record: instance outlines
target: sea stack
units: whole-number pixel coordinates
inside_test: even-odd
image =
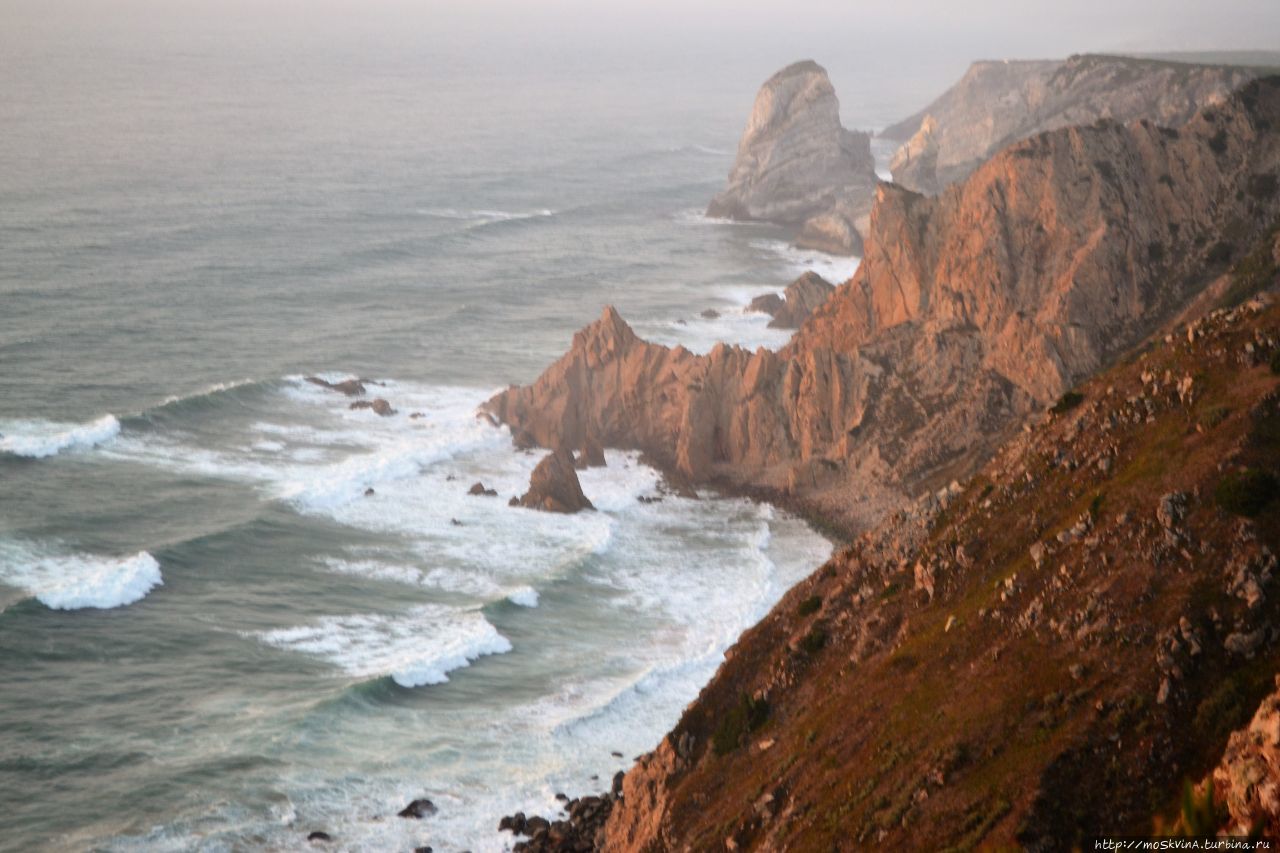
[[[840,123],[838,98],[824,68],[809,59],[786,67],[769,78],[759,90],[725,190],[711,200],[707,215],[742,220],[767,221],[796,227],[799,245],[835,253],[858,255],[861,251],[860,225],[864,229],[877,181],[868,133],[846,130]]]
[[[550,512],[571,513],[594,508],[583,492],[575,468],[573,456],[567,450],[556,450],[546,456],[535,468],[531,476],[529,489],[518,501],[520,506]]]

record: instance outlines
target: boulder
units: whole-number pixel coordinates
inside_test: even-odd
[[[477,481],[468,489],[468,494],[474,496],[482,496],[493,497],[497,496],[497,491],[486,487],[482,482]]]
[[[721,316],[719,312],[713,309],[705,309],[699,315],[704,319],[712,320],[717,319]]]
[[[332,841],[332,837],[328,833],[321,831],[313,831],[308,834],[307,839],[310,842],[327,842]]]
[[[583,492],[575,469],[573,457],[566,450],[556,450],[546,456],[535,468],[531,476],[529,490],[519,498],[519,505],[533,509],[552,512],[571,513],[594,508]]]

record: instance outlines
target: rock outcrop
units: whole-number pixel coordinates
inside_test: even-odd
[[[521,506],[548,512],[571,513],[594,508],[583,492],[576,471],[573,457],[568,451],[556,450],[546,456],[535,468],[531,475],[529,490],[517,500],[512,501]]]
[[[854,277],[829,297],[779,353],[720,345],[703,356],[641,341],[612,309],[575,336],[571,349],[531,386],[501,392],[486,407],[526,441],[549,447],[578,447],[591,438],[606,446],[637,449],[688,477],[786,492],[852,527],[864,527],[920,489],[970,469],[1022,421],[1143,338],[1189,300],[1280,213],[1280,200],[1270,177],[1280,170],[1280,83],[1264,79],[1175,131],[1143,121],[1124,125],[1108,121],[1044,133],[1011,146],[942,197],[928,198],[889,184],[880,186],[864,260]]]
[[[811,271],[804,274],[788,285],[784,292],[784,300],[773,313],[773,319],[768,325],[772,328],[798,329],[810,315],[820,307],[836,289],[818,274]]]
[[[716,196],[708,206],[708,216],[775,222],[797,228],[802,246],[840,254],[859,254],[862,246],[857,224],[868,214],[876,178],[869,134],[844,129],[840,121],[838,100],[825,70],[813,61],[802,61],[786,67],[767,80],[758,93],[725,190]]]
[[[1263,700],[1248,726],[1231,734],[1221,762],[1212,774],[1214,795],[1224,804],[1229,817],[1228,834],[1245,835],[1260,828],[1265,838],[1280,838],[1280,676],[1277,676],[1276,690]]]
[[[1222,102],[1256,75],[1256,71],[1241,67],[1205,65],[1099,55],[1080,55],[1060,61],[986,61],[974,63],[960,81],[921,112],[881,132],[884,137],[905,140],[890,164],[895,182],[915,191],[932,194],[972,173],[1002,147],[1045,131],[1107,119],[1122,122],[1145,119],[1166,127],[1180,127],[1205,107]]]

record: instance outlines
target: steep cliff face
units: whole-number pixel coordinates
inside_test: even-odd
[[[933,194],[968,175],[1000,148],[1040,132],[1107,119],[1123,122],[1146,119],[1167,127],[1179,127],[1205,107],[1219,103],[1257,75],[1247,68],[1203,65],[1085,54],[1062,61],[975,62],[961,80],[921,112],[885,130],[882,135],[906,141],[893,158],[891,169],[896,182],[915,191]]]
[[[609,446],[636,448],[696,479],[781,489],[853,527],[864,527],[909,495],[971,469],[1018,423],[1142,338],[1194,294],[1280,212],[1275,182],[1280,160],[1280,83],[1262,80],[1174,132],[1142,121],[1125,126],[1110,122],[1049,132],[1009,147],[962,184],[934,199],[889,186],[880,188],[863,265],[809,318],[783,352],[755,351],[721,345],[704,357],[640,341],[613,310],[576,336],[571,350],[531,386],[501,392],[487,406],[526,440],[549,447],[576,447],[589,437]]]
[[[810,60],[793,64],[773,75],[759,90],[732,169],[727,188],[710,202],[708,215],[737,219],[769,221],[798,227],[807,247],[840,253],[856,253],[862,247],[856,225],[868,212],[876,179],[868,134],[845,129],[840,123],[838,99],[824,69]]]
[[[1008,443],[975,477],[905,510],[840,552],[792,591],[730,650],[719,672],[662,743],[627,772],[598,845],[608,851],[939,849],[940,839],[960,849],[1076,850],[1094,833],[1147,834],[1155,817],[1177,811],[1180,782],[1206,773],[1273,685],[1280,658],[1280,595],[1276,594],[1280,537],[1280,486],[1243,490],[1237,484],[1280,469],[1280,384],[1270,364],[1280,349],[1280,307],[1264,299],[1180,325],[1140,355],[1079,387],[1079,399]],[[1276,819],[1276,701],[1263,706],[1247,733],[1235,735],[1215,777],[1237,823]],[[1164,820],[1165,832],[1207,829]]]

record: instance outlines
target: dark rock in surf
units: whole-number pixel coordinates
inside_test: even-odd
[[[774,316],[784,307],[784,299],[778,293],[769,293],[753,298],[746,309],[751,312],[762,313]]]
[[[328,842],[332,841],[332,837],[328,833],[321,831],[314,831],[308,834],[307,839],[310,842]]]
[[[477,481],[472,485],[468,491],[468,495],[477,496],[496,497],[498,493],[494,489],[486,487],[481,481]]]
[[[393,415],[396,413],[387,400],[383,398],[377,398],[371,401],[364,400],[353,402],[349,408],[355,410],[369,409],[380,416],[385,417]]]
[[[437,813],[438,809],[429,799],[421,798],[413,800],[408,806],[396,814],[398,817],[410,819],[419,819],[433,815]]]
[[[315,376],[307,376],[306,381],[321,387],[349,396],[360,396],[366,393],[365,384],[361,379],[353,378],[334,383]]]

